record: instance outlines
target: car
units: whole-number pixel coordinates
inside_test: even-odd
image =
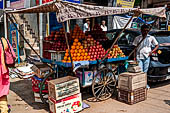
[[[153,30],[149,32],[149,35],[151,35],[155,37],[159,44],[159,46],[158,50],[154,53],[152,54],[149,69],[147,74],[148,78],[148,81],[154,82],[167,80],[170,79],[170,57],[169,59],[170,53],[170,31],[163,31],[157,30]],[[122,50],[125,54],[125,55],[129,55],[130,52],[135,48],[132,44],[134,40],[137,36],[141,35],[141,33],[139,29],[125,29],[125,31],[121,34],[119,39],[117,43]],[[107,31],[107,35],[109,39],[107,46],[110,47],[118,34],[120,33],[122,29],[115,29],[113,30]],[[134,59],[134,58],[133,54],[129,59]]]

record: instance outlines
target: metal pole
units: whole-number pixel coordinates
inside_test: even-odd
[[[69,54],[70,60],[71,58],[72,68],[74,68],[74,67],[71,54],[70,50],[69,41],[68,43],[68,38],[66,30],[64,23],[62,23],[63,28],[64,30],[66,41],[67,46]]]
[[[108,54],[114,46],[115,44],[118,40],[120,36],[124,31],[131,21],[133,19],[134,15],[129,19],[129,20],[125,26],[122,30],[118,35],[112,45],[108,52],[107,52],[100,63],[101,64],[104,59],[105,61],[105,57],[106,58]]]
[[[39,23],[40,37],[40,56],[43,57],[43,23],[42,25],[43,19],[43,13],[39,13]],[[39,0],[39,4],[41,5],[42,4],[42,0]]]

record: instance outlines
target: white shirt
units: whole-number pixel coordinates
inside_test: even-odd
[[[103,31],[107,31],[107,26],[105,26],[101,25],[101,27]]]
[[[148,35],[147,36],[139,46],[137,49],[137,57],[136,55],[137,59],[144,59],[148,57],[149,57],[150,52],[152,51],[151,48],[153,46],[159,45],[158,44],[158,43],[154,36]],[[134,46],[138,46],[137,45],[143,38],[141,34],[140,36],[136,37],[133,43]]]
[[[83,27],[83,32],[85,33],[87,31],[90,31],[90,29],[88,30],[88,24],[86,22]]]

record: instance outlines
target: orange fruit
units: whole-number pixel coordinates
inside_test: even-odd
[[[66,57],[65,55],[64,60],[67,60],[67,56]]]
[[[83,46],[80,46],[80,49],[83,49]]]
[[[68,60],[67,63],[70,63],[71,61],[72,60]]]
[[[61,61],[64,63],[67,61],[63,60]]]
[[[77,55],[75,52],[73,56],[76,57]]]
[[[76,61],[76,57],[73,57],[72,60],[75,61]]]
[[[81,43],[79,42],[76,44],[79,46],[81,46]]]
[[[78,42],[79,40],[78,39],[74,39],[74,42]]]
[[[85,53],[85,56],[89,55],[87,54],[89,53]]]
[[[85,50],[83,48],[82,52],[85,53]]]
[[[84,56],[84,60],[87,60],[87,56]]]
[[[78,44],[75,42],[73,42],[73,45],[76,46]]]
[[[82,53],[82,51],[83,50],[79,49],[79,53]]]
[[[68,49],[66,49],[66,53],[68,53]]]
[[[70,46],[72,47],[70,48],[74,50],[76,47],[77,46]]]
[[[76,49],[79,49],[79,46],[76,46]]]
[[[82,51],[81,56],[85,56],[85,55]]]
[[[73,48],[72,50],[70,50],[71,53],[75,53],[74,52]]]
[[[80,56],[79,58],[78,56],[76,61],[79,61],[80,60]]]
[[[84,59],[83,55],[82,57],[81,55],[80,60],[82,60],[83,62]]]
[[[77,57],[81,56],[80,53],[77,53]]]
[[[90,60],[90,56],[87,56],[87,60]]]
[[[65,53],[66,58],[68,56],[70,55],[67,53]]]
[[[78,50],[73,51],[76,53],[78,53]]]

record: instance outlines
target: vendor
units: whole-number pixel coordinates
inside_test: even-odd
[[[143,72],[147,73],[149,67],[150,61],[150,57],[154,51],[155,52],[158,49],[159,45],[158,47],[158,43],[154,36],[148,35],[148,33],[150,29],[148,25],[145,24],[141,26],[141,31],[142,35],[140,35],[137,37],[135,39],[133,43],[134,46],[137,46],[142,39],[145,38],[143,41],[135,51],[135,55],[137,62],[138,60],[139,65],[141,68]],[[152,48],[150,47],[155,46],[155,47],[152,51]]]
[[[107,27],[106,24],[105,26],[106,22],[107,21],[103,20],[101,25],[102,31],[107,31]]]
[[[85,34],[86,31],[90,31],[90,19],[86,19],[86,22],[83,27],[83,31]]]

